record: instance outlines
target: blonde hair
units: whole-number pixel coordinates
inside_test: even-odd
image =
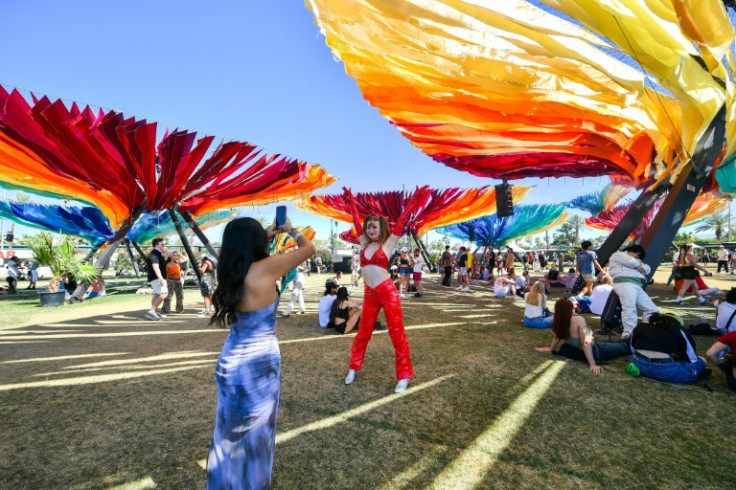
[[[537,281],[533,286],[527,296],[526,302],[531,305],[537,306],[541,305],[543,306],[546,299],[545,292],[546,292],[545,285],[541,281]],[[540,304],[540,294],[542,299]]]
[[[367,234],[367,226],[369,222],[378,222],[380,227],[380,233],[378,241],[379,244],[383,245],[390,236],[389,225],[388,221],[385,217],[381,216],[366,216],[363,223],[363,235],[370,243],[371,239]]]

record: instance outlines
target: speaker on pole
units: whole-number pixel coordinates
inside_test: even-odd
[[[499,218],[511,216],[513,215],[513,205],[512,186],[504,179],[503,183],[495,186],[497,210],[497,215]]]

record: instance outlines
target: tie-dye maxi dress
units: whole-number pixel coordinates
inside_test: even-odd
[[[207,489],[256,489],[269,488],[272,468],[280,391],[280,353],[276,334],[276,311],[279,300],[278,296],[274,303],[261,309],[245,313],[237,312],[237,318],[224,345],[216,368],[217,396],[216,423],[207,465]]]

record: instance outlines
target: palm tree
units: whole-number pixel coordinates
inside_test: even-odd
[[[695,231],[699,233],[713,230],[718,241],[720,241],[723,235],[724,231],[728,224],[728,218],[725,213],[719,213],[710,216],[702,221],[700,225]]]
[[[585,220],[581,216],[577,215],[573,215],[569,220],[569,222],[574,228],[575,233],[574,234],[575,243],[576,245],[580,243],[580,233],[581,227],[585,225]]]

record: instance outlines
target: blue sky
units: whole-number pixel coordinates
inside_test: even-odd
[[[421,153],[363,99],[354,80],[347,76],[341,63],[334,59],[310,12],[300,0],[225,0],[206,3],[187,0],[104,2],[88,0],[50,1],[1,2],[0,44],[4,45],[0,83],[71,101],[104,107],[159,122],[161,127],[183,128],[228,139],[246,140],[265,149],[320,164],[341,180],[323,192],[338,193],[343,185],[358,191],[398,190],[424,184],[436,187],[495,185],[501,182],[480,178],[440,165]],[[537,187],[522,203],[558,202],[603,188],[607,178],[514,180]],[[288,207],[294,224],[311,224],[318,232],[318,238],[329,237],[329,221]],[[273,205],[248,211],[252,215],[273,215]],[[340,232],[349,226],[341,223]]]

